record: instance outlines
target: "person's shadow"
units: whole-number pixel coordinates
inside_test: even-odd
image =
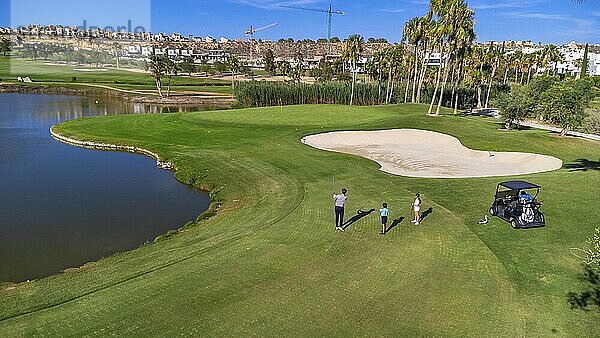
[[[420,216],[420,218],[419,222],[421,222],[428,216],[433,212],[433,208],[431,207],[429,208],[423,212]]]
[[[403,215],[402,217],[401,217],[394,219],[390,226],[385,230],[384,234],[386,234],[401,223],[405,218]]]
[[[344,230],[350,227],[351,225],[364,217],[368,216],[370,214],[375,211],[375,209],[371,209],[367,211],[365,211],[359,210],[356,215],[355,215],[342,224],[342,227]]]

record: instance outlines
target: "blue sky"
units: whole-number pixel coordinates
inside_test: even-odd
[[[258,33],[256,38],[275,40],[282,37],[298,39],[309,38],[314,39],[326,36],[326,14],[281,8],[280,4],[326,9],[330,1],[310,0],[135,0],[122,1],[112,0],[93,1],[53,0],[0,0],[0,26],[19,25],[36,22],[43,24],[55,23],[83,25],[84,19],[88,26],[126,26],[130,19],[133,27],[142,26],[154,32],[179,32],[185,35],[193,35],[236,38],[244,36],[244,32],[251,24],[258,27],[277,22],[277,27]],[[530,40],[537,42],[562,44],[575,40],[581,42],[600,43],[600,0],[586,0],[582,5],[570,0],[467,0],[468,5],[475,10],[477,22],[476,31],[479,41],[500,40]],[[404,1],[384,0],[359,1],[354,0],[331,1],[335,9],[343,10],[347,15],[334,17],[332,35],[342,37],[357,33],[367,37],[384,37],[392,41],[400,41],[402,28],[407,19],[425,14],[428,2],[424,0],[408,0]]]

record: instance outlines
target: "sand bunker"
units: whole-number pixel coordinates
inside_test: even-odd
[[[554,157],[529,153],[507,152],[493,152],[472,150],[463,146],[457,138],[444,134],[429,131],[410,129],[396,129],[379,131],[347,131],[326,133],[308,136],[302,139],[303,143],[319,149],[357,155],[373,160],[381,165],[380,170],[388,173],[411,177],[444,178],[455,178],[505,176],[526,174],[556,170],[562,168],[562,161]]]

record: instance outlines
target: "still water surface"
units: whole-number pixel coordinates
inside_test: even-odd
[[[70,146],[53,139],[49,133],[49,128],[56,123],[85,116],[201,110],[203,107],[170,108],[130,103],[114,99],[48,95],[14,94],[0,94],[0,281],[20,281],[48,276],[68,267],[75,267],[113,253],[132,249],[172,229],[176,229],[206,210],[210,202],[206,194],[177,182],[170,171],[158,169],[153,159],[137,154],[91,150]]]

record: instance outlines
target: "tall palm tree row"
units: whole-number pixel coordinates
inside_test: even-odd
[[[421,102],[422,89],[427,78],[431,76],[434,68],[434,83],[430,83],[434,88],[431,98],[428,114],[439,114],[441,106],[444,101],[445,92],[449,82],[452,89],[452,101],[456,107],[458,103],[457,94],[457,86],[462,83],[464,60],[475,40],[474,25],[474,12],[467,5],[464,0],[430,0],[429,11],[422,17],[417,17],[408,21],[404,27],[403,34],[403,41],[410,45],[412,54],[411,71],[412,87],[411,102],[416,103]],[[439,65],[430,65],[433,53],[439,54]]]
[[[403,39],[402,41],[413,46],[413,53],[415,61],[413,64],[414,68],[412,70],[412,89],[411,102],[415,103],[417,99],[417,85],[418,67],[419,63],[416,61],[420,55],[419,50],[420,45],[425,41],[425,37],[427,25],[426,18],[415,17],[407,22],[405,25],[403,33]]]
[[[353,105],[354,96],[357,71],[357,64],[361,57],[363,51],[364,39],[361,35],[352,35],[347,39],[345,41],[344,49],[342,57],[345,61],[350,63],[351,70],[352,74],[352,83],[350,101],[350,105]]]

